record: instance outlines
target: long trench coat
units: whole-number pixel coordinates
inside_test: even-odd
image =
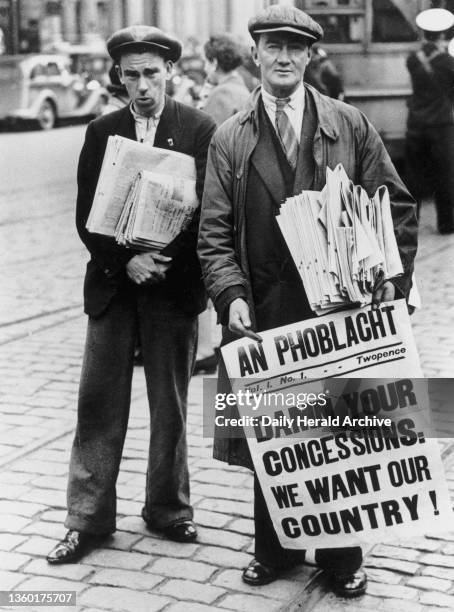
[[[244,297],[249,303],[253,328],[255,324],[254,308],[247,254],[245,216],[246,194],[250,159],[259,139],[258,122],[258,107],[260,95],[260,86],[251,95],[246,109],[225,122],[216,132],[210,144],[206,174],[198,242],[198,252],[206,287],[218,313],[218,319],[223,325],[223,344],[237,338],[227,328],[229,303],[238,296]],[[367,119],[358,109],[320,94],[312,87],[306,85],[306,95],[311,97],[318,118],[312,149],[315,168],[313,189],[321,191],[325,184],[326,167],[334,168],[339,162],[343,165],[349,178],[356,184],[361,185],[371,197],[379,186],[386,185],[389,190],[395,233],[404,271],[403,275],[392,280],[400,294],[408,296],[417,246],[417,229],[416,204],[399,177],[377,132]],[[252,467],[246,440],[242,438],[222,438],[215,433],[214,457],[228,463]],[[272,195],[274,178],[278,170],[270,157],[262,174]],[[219,392],[228,392],[229,386],[225,368],[221,362],[219,376]]]

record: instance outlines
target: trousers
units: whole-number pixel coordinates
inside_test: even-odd
[[[67,495],[68,514],[65,523],[66,528],[96,534],[114,533],[116,526],[116,485],[129,418],[135,341],[139,336],[143,355],[150,419],[150,435],[144,509],[142,514],[153,527],[163,528],[181,520],[192,519],[193,511],[190,502],[190,495],[186,437],[186,416],[188,387],[195,361],[197,338],[197,317],[189,317],[159,288],[142,288],[129,284],[115,295],[105,312],[98,318],[89,317],[79,392],[77,426],[71,454]]]
[[[281,546],[273,525],[257,476],[254,473],[254,514],[255,536],[255,558],[263,564],[276,569],[288,568],[304,562],[305,556],[305,550],[294,550],[286,549]],[[331,549],[315,549],[315,560],[318,566],[330,572],[348,574],[354,574],[362,565],[362,552],[361,547],[346,547]]]
[[[418,209],[423,196],[434,194],[437,216],[437,227],[440,232],[452,232],[454,228],[454,124],[409,130],[406,139],[407,172],[408,176],[408,186],[418,203]]]

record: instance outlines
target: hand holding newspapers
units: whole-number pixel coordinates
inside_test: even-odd
[[[91,211],[86,226],[88,231],[116,238],[119,244],[139,250],[160,250],[188,225],[198,205],[198,201],[195,188],[196,182],[196,173],[194,159],[182,153],[148,146],[119,136],[110,136],[108,141]]]
[[[338,309],[344,305],[355,303],[361,306],[370,303],[375,284],[378,278],[388,279],[403,273],[402,267],[394,231],[389,194],[386,186],[379,187],[373,197],[369,197],[362,187],[354,184],[348,177],[343,167],[340,163],[334,170],[327,168],[326,184],[321,192],[307,191],[286,200],[277,219],[279,225],[301,277],[312,309],[319,315]]]

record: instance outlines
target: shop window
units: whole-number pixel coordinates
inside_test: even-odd
[[[350,15],[336,14],[326,15],[318,14],[313,16],[324,30],[323,42],[328,44],[333,43],[357,43],[362,41],[364,34],[364,19],[363,15]]]
[[[417,40],[417,33],[411,21],[410,20],[412,16],[410,13],[406,16],[404,12],[406,8],[404,3],[397,0],[373,0],[373,19],[372,42],[390,43],[391,42],[411,42]]]
[[[297,0],[294,5],[307,12],[324,28],[324,43],[356,43],[360,42],[364,39],[365,21],[364,17],[365,11],[365,5],[364,0]]]

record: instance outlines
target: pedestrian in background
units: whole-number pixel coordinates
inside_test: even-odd
[[[454,59],[447,51],[446,31],[454,25],[454,15],[445,9],[430,9],[419,14],[415,20],[422,32],[424,39],[420,49],[410,54],[407,61],[407,67],[411,77],[413,93],[408,103],[408,116],[406,142],[407,172],[408,186],[416,199],[419,207],[424,196],[434,194],[437,218],[437,227],[440,234],[449,234],[454,232]]]
[[[205,62],[205,69],[207,76],[207,96],[203,102],[202,108],[220,125],[226,120],[244,107],[250,93],[237,69],[242,65],[244,56],[243,46],[232,36],[228,34],[213,36],[204,44]],[[198,346],[197,357],[194,374],[209,374],[215,372],[217,365],[217,358],[212,335],[212,309],[211,304],[199,317]]]
[[[377,133],[365,117],[354,107],[320,94],[314,88],[304,85],[304,75],[311,53],[311,44],[322,38],[323,30],[309,15],[292,6],[272,5],[249,21],[249,30],[254,41],[253,58],[261,70],[261,86],[254,91],[244,110],[225,122],[215,133],[210,145],[201,216],[198,251],[207,288],[223,325],[223,344],[243,336],[259,341],[258,332],[314,318],[298,272],[276,221],[281,203],[287,198],[307,189],[321,191],[326,185],[326,168],[341,163],[352,181],[364,187],[371,197],[381,184],[389,188],[393,218],[404,274],[388,280],[373,293],[374,304],[408,295],[417,243],[417,226],[414,202],[402,183]],[[274,581],[282,571],[304,560],[304,551],[285,550],[279,543],[259,482],[255,476],[254,495],[255,557],[243,572],[243,581],[256,587]],[[316,561],[327,573],[332,587],[339,595],[351,597],[360,595],[366,591],[367,578],[362,568],[362,552],[360,547],[316,550]],[[220,428],[215,431],[214,456],[221,461],[253,468],[246,439],[226,436]],[[225,366],[220,360],[218,393],[226,394],[231,390]],[[237,408],[224,410],[225,418],[238,418]]]
[[[336,67],[329,58],[325,50],[315,44],[312,48],[311,58],[306,70],[304,79],[306,83],[314,87],[323,94],[335,99],[344,100],[344,89],[341,77]]]
[[[173,65],[181,55],[181,44],[157,28],[145,26],[133,26],[114,33],[107,42],[108,51],[118,66],[119,76],[131,99],[130,105],[92,121],[88,127],[78,166],[77,229],[90,254],[84,286],[85,310],[89,317],[79,395],[77,428],[71,455],[67,496],[68,512],[65,525],[69,530],[64,538],[47,556],[48,563],[56,564],[70,562],[79,558],[102,537],[116,530],[116,483],[128,424],[135,343],[139,333],[143,353],[150,417],[150,439],[143,519],[150,528],[158,530],[167,538],[181,542],[192,542],[197,536],[190,499],[186,436],[187,391],[195,360],[197,333],[197,316],[207,305],[196,248],[199,213],[195,214],[189,226],[158,254],[134,251],[117,244],[114,238],[89,233],[86,228],[109,135],[117,135],[141,142],[144,147],[154,146],[187,154],[195,158],[197,196],[202,196],[208,145],[215,129],[214,121],[205,113],[175,101],[165,95],[166,81],[170,78]]]
[[[108,74],[109,74],[110,83],[105,87],[109,93],[109,100],[103,109],[102,114],[106,114],[122,108],[130,102],[129,95],[124,84],[121,83],[115,64],[112,64]]]
[[[204,44],[204,51],[206,59],[205,66],[208,81],[214,85],[210,91],[203,107],[205,111],[211,115],[219,126],[227,119],[243,108],[249,96],[249,91],[237,69],[243,64],[244,52],[242,46],[231,34],[213,36]]]

